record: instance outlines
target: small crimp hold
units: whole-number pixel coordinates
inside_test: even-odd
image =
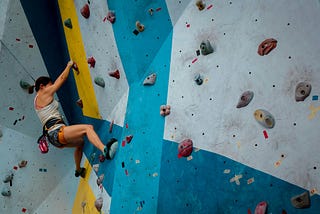
[[[107,15],[107,19],[109,22],[113,24],[114,22],[115,24],[116,19],[115,12],[113,11],[109,11]]]
[[[87,62],[90,66],[90,68],[94,68],[95,66],[96,61],[95,61],[94,57],[91,57],[87,59]]]
[[[133,137],[133,135],[128,135],[130,136],[126,136],[126,142],[129,144],[131,141]]]
[[[116,71],[108,73],[110,74],[108,75],[117,79],[120,79],[120,73],[118,69]]]
[[[22,161],[19,162],[21,163],[18,163],[19,168],[22,168],[26,166],[27,165],[27,161],[26,160],[22,160]]]
[[[94,204],[97,210],[100,212],[102,208],[103,204],[103,199],[101,196],[97,199],[96,200]]]
[[[303,101],[310,95],[311,91],[311,84],[310,84],[306,82],[301,82],[297,84],[295,91],[295,100],[298,101],[296,102]]]
[[[90,15],[90,11],[89,6],[90,5],[86,4],[81,8],[80,12],[83,17],[87,19],[88,19]]]
[[[254,213],[257,214],[265,214],[267,210],[267,202],[263,201],[259,203],[258,203],[255,209]]]
[[[275,124],[275,121],[273,116],[268,111],[261,109],[259,109],[254,112],[254,116],[257,122],[266,128],[273,128]]]
[[[67,28],[72,29],[73,25],[72,27],[72,23],[71,18],[69,18],[65,20],[64,23],[64,24]]]
[[[77,105],[81,108],[83,108],[83,104],[82,99],[78,99],[76,102]]]
[[[197,74],[194,79],[197,85],[202,85],[203,81],[203,80],[200,74]]]
[[[205,2],[204,4],[203,0],[198,0],[196,3],[196,5],[200,11],[204,9],[205,7]]]
[[[7,197],[11,196],[11,192],[9,188],[8,187],[4,187],[1,193],[3,196],[7,196]]]
[[[153,8],[150,8],[148,11],[151,16],[152,16],[154,11]]]
[[[210,43],[209,40],[205,40],[207,41],[202,41],[200,45],[200,50],[202,55],[207,55],[211,53],[213,53],[213,48]]]
[[[166,116],[170,114],[170,109],[171,109],[170,105],[161,105],[160,108],[160,115],[162,116]]]
[[[305,192],[299,195],[295,196],[291,198],[291,202],[292,206],[299,209],[311,207],[309,206],[311,205],[309,193],[308,191]]]
[[[262,42],[259,46],[257,51],[260,56],[268,55],[275,47],[276,49],[277,44],[277,40],[276,40],[272,38],[268,39],[267,39]]]
[[[187,157],[190,156],[193,150],[193,141],[190,139],[187,139],[183,140],[183,141],[179,143],[178,148],[178,156],[179,158],[183,157]]]
[[[80,74],[79,70],[78,65],[74,62],[72,66],[72,67],[76,72],[77,76],[78,75]]]
[[[103,88],[105,87],[105,82],[103,78],[99,77],[95,77],[94,82],[99,86]]]
[[[7,183],[12,181],[13,179],[14,174],[12,173],[8,174],[7,174],[3,180],[4,183]]]
[[[236,107],[239,108],[245,107],[246,106],[250,103],[253,98],[254,94],[252,91],[245,91],[240,97],[240,98]]]
[[[155,83],[157,75],[154,73],[152,73],[152,74],[146,77],[143,83],[143,85],[153,85]]]
[[[140,23],[140,21],[136,21],[136,28],[139,32],[143,32],[145,28],[143,24]]]

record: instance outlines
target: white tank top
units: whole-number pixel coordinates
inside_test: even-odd
[[[39,109],[36,108],[36,103],[37,95],[34,100],[34,107],[37,114],[42,124],[42,125],[46,125],[45,124],[49,119],[53,118],[62,119],[62,117],[59,111],[59,104],[54,98],[53,100],[50,104],[46,106]]]

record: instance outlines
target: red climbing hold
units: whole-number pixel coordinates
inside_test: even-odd
[[[114,11],[109,11],[107,16],[107,20],[111,23],[113,24],[115,21],[116,20],[115,13]]]
[[[263,201],[259,203],[258,204],[255,209],[254,214],[265,214],[267,209],[267,202]]]
[[[120,73],[118,69],[116,71],[108,73],[110,74],[108,75],[117,79],[120,79]]]
[[[12,111],[15,109],[13,107],[9,107],[9,110]]]
[[[89,6],[88,4],[85,4],[81,9],[80,11],[82,16],[87,19],[88,19],[90,15],[90,11]]]
[[[193,143],[191,139],[187,139],[183,140],[183,141],[179,143],[178,148],[178,158],[185,157],[186,157],[190,156],[193,150]]]
[[[128,135],[130,136],[126,136],[126,142],[129,144],[131,141],[133,137],[133,135]]]
[[[268,39],[267,39],[262,42],[259,46],[257,51],[260,56],[268,55],[275,47],[276,49],[277,44],[277,40],[276,40],[272,38]]]
[[[92,68],[96,67],[95,66],[96,61],[95,61],[94,57],[91,57],[87,59],[87,63],[91,65],[89,66]]]
[[[112,132],[113,127],[114,121],[113,119],[109,126],[109,133],[113,133]]]

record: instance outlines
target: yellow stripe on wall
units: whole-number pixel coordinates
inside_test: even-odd
[[[101,116],[99,112],[99,109],[91,79],[89,68],[87,62],[85,50],[82,38],[75,5],[73,0],[58,0],[59,7],[62,20],[62,25],[64,26],[64,30],[68,48],[69,54],[72,60],[77,63],[80,73],[78,74],[74,70],[74,74],[77,87],[78,93],[83,104],[83,115],[101,120]],[[72,24],[72,30],[66,27],[63,22],[70,17]]]
[[[86,158],[84,165],[87,171],[86,176],[83,180],[82,177],[79,182],[78,190],[75,198],[73,207],[72,212],[74,214],[88,213],[93,214],[99,214],[100,212],[95,208],[94,203],[96,199],[94,194],[90,186],[89,181],[90,176],[92,169],[91,165],[90,164]]]

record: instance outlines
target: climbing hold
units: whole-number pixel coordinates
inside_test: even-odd
[[[156,77],[157,77],[155,73],[152,73],[152,74],[146,77],[143,83],[143,85],[153,85],[155,83],[156,79]]]
[[[295,98],[297,102],[302,101],[303,101],[309,96],[311,92],[311,88],[312,88],[310,84],[306,82],[301,82],[297,84],[295,91]]]
[[[27,165],[27,161],[25,160],[21,160],[23,161],[20,161],[19,165],[18,163],[19,168],[22,168],[26,166]]]
[[[126,142],[129,144],[131,141],[133,137],[133,135],[128,135],[130,136],[126,136]]]
[[[89,6],[90,5],[86,4],[81,8],[80,12],[83,17],[87,19],[88,19],[90,15],[90,11]]]
[[[200,11],[204,9],[205,8],[205,4],[202,0],[198,0],[196,3],[196,5]]]
[[[3,133],[1,127],[0,128],[0,139],[3,135]]]
[[[193,143],[191,139],[187,139],[183,140],[183,141],[179,143],[178,148],[178,158],[185,157],[186,157],[190,156],[193,150]]]
[[[267,210],[267,202],[263,201],[259,203],[258,204],[255,209],[254,214],[265,214]]]
[[[94,57],[91,57],[87,59],[87,63],[90,64],[90,68],[94,68],[95,66],[96,61],[95,61]]]
[[[27,90],[32,86],[30,84],[25,81],[21,80],[20,81],[20,87],[25,90]]]
[[[203,80],[200,74],[197,74],[194,79],[197,85],[201,85],[203,82]]]
[[[113,24],[115,21],[116,20],[115,13],[114,11],[109,11],[107,15],[107,20],[111,23]]]
[[[143,24],[140,23],[140,21],[136,21],[136,28],[139,32],[143,32],[145,28]]]
[[[309,192],[307,191],[299,195],[295,196],[291,198],[291,202],[292,206],[299,209],[303,208],[307,208],[310,207],[311,204],[310,199]]]
[[[253,99],[254,93],[251,91],[245,91],[241,96],[236,107],[239,108],[247,106],[251,101]]]
[[[154,11],[153,8],[150,8],[148,11],[151,16],[152,16]]]
[[[102,208],[103,204],[103,198],[100,196],[95,202],[94,204],[97,210],[100,212]]]
[[[160,108],[160,115],[162,116],[166,116],[170,114],[170,109],[171,109],[170,105],[161,105]]]
[[[213,53],[213,49],[209,41],[207,39],[206,41],[202,41],[200,45],[200,50],[202,55],[207,55],[211,53]]]
[[[99,154],[99,160],[101,163],[105,161],[106,157],[105,159],[105,156],[101,154],[100,156]]]
[[[254,116],[256,120],[256,121],[266,128],[273,128],[275,124],[275,121],[273,116],[267,111],[262,109],[259,109],[254,112]]]
[[[79,73],[79,69],[76,63],[74,62],[72,66],[72,67],[76,72],[77,75],[79,75],[80,71]]]
[[[112,133],[114,122],[114,120],[112,120],[109,126],[109,133]]]
[[[104,175],[105,174],[101,174],[97,179],[97,185],[99,186],[103,183]]]
[[[71,18],[69,18],[64,21],[64,25],[69,28],[72,29],[73,25],[72,27],[72,23]]]
[[[14,174],[12,173],[8,173],[10,174],[7,174],[3,180],[4,183],[12,182]]]
[[[3,196],[9,196],[7,197],[11,196],[11,192],[9,188],[8,187],[4,187],[1,193]]]
[[[120,79],[120,73],[118,69],[116,71],[108,73],[110,74],[108,75],[117,79]]]
[[[259,46],[258,49],[258,51],[257,51],[260,56],[263,56],[269,54],[275,47],[276,49],[277,44],[277,40],[276,40],[272,38],[264,40]]]
[[[105,88],[103,87],[105,87],[105,82],[103,78],[99,77],[95,77],[94,82],[101,87]]]
[[[117,139],[112,138],[108,144],[110,145],[108,152],[110,159],[113,159],[115,155],[118,148],[118,141],[113,141]],[[108,145],[107,146],[108,148]]]
[[[78,99],[76,102],[77,105],[81,108],[83,108],[83,103],[81,99]]]

